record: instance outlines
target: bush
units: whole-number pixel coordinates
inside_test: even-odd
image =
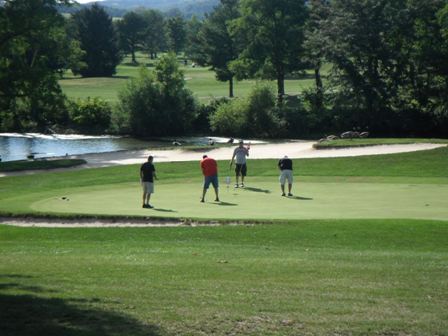
[[[88,98],[85,100],[80,100],[69,102],[69,114],[71,127],[76,130],[86,133],[101,133],[109,128],[111,121],[112,108],[108,103],[96,97],[92,99]]]
[[[150,73],[146,68],[141,68],[139,77],[130,81],[125,89],[119,95],[119,109],[124,115],[129,114],[129,126],[132,134],[145,137],[172,135],[182,134],[188,130],[196,116],[196,102],[191,92],[185,88],[185,84],[183,74],[179,69],[175,56],[170,54],[163,56],[155,68],[154,73]]]
[[[276,97],[272,86],[263,83],[256,85],[247,98],[243,99],[235,99],[226,103],[220,104],[210,118],[210,123],[212,130],[222,134],[244,137],[252,136],[261,137],[272,137],[278,135],[282,124],[281,120],[275,107]]]
[[[239,136],[243,136],[247,127],[247,117],[246,113],[247,109],[247,104],[246,100],[240,99],[235,99],[228,102],[219,105],[214,113],[210,116],[210,126],[213,131],[220,134],[237,137]]]

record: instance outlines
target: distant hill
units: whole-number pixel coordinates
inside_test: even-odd
[[[117,17],[122,16],[127,11],[134,10],[138,8],[146,8],[157,9],[163,12],[171,12],[175,9],[179,10],[184,16],[188,18],[194,15],[201,17],[206,13],[211,12],[215,6],[219,3],[219,0],[105,0],[98,3],[105,8],[109,15]],[[93,2],[87,4],[68,7],[63,6],[61,12],[72,13],[85,6],[91,6]]]

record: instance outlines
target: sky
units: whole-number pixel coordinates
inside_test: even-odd
[[[90,2],[98,1],[102,1],[100,0],[76,0],[77,2],[82,4]]]

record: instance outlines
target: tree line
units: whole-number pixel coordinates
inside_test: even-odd
[[[448,136],[448,0],[222,0],[204,19],[192,18],[187,20],[179,12],[168,16],[156,10],[138,10],[127,12],[120,20],[113,20],[99,4],[83,9],[66,19],[57,12],[56,5],[69,5],[69,0],[7,0],[0,8],[0,128],[4,130],[36,129],[41,130],[51,125],[73,124],[74,115],[90,108],[67,108],[67,102],[57,83],[58,75],[68,69],[84,77],[113,76],[124,55],[130,55],[132,64],[138,65],[137,52],[142,52],[154,60],[162,53],[171,52],[213,70],[218,81],[228,82],[228,99],[218,99],[205,106],[198,104],[180,84],[184,78],[170,56],[162,59],[158,73],[182,79],[174,86],[184,98],[179,100],[171,89],[162,99],[169,78],[159,79],[143,74],[120,94],[120,107],[111,112],[111,119],[118,118],[126,131],[138,134],[154,131],[149,125],[146,130],[142,120],[162,118],[168,113],[181,125],[156,131],[162,133],[194,131],[210,131],[236,135],[295,136],[320,135],[354,128],[368,130],[377,135],[416,135]],[[274,81],[276,89],[262,84],[255,87],[249,98],[234,98],[234,81],[249,78]],[[310,77],[315,85],[296,96],[285,95],[285,79]],[[158,85],[159,105],[147,100],[148,111],[131,102],[131,97],[142,99],[146,93],[136,94],[144,87],[154,94],[154,85],[146,85],[149,81]],[[93,110],[105,110],[92,100]],[[174,117],[175,111],[181,111],[186,115]],[[127,115],[125,122],[117,111]],[[323,67],[329,70],[322,74]]]

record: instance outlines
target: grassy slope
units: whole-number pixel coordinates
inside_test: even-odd
[[[81,165],[86,163],[86,161],[81,159],[59,159],[57,160],[46,160],[24,161],[0,162],[0,172],[24,171],[25,170],[40,170],[60,168],[65,168],[77,166]]]
[[[448,329],[448,288],[446,268],[448,260],[448,228],[445,223],[421,221],[311,221],[293,225],[278,225],[202,228],[156,229],[48,229],[0,227],[0,305],[7,308],[0,316],[2,335],[192,335],[370,335],[443,335]]]
[[[448,139],[416,138],[367,138],[363,139],[341,139],[330,141],[326,141],[319,143],[317,143],[313,146],[317,149],[339,148],[344,147],[357,147],[379,145],[402,144],[432,143],[441,144],[448,144]]]
[[[448,284],[447,279],[448,249],[448,227],[445,222],[418,220],[314,220],[271,225],[188,228],[128,229],[55,229],[0,227],[0,306],[5,308],[0,315],[0,329],[3,335],[68,335],[72,336],[111,335],[334,335],[445,335],[448,328]],[[427,152],[354,158],[296,160],[297,173],[307,180],[356,182],[360,179],[371,182],[447,183],[447,147]],[[68,187],[134,182],[138,165],[75,172],[51,173],[2,179],[0,186],[0,206],[15,204],[12,198],[19,190],[50,192]],[[197,163],[157,164],[160,174],[172,183],[178,180],[199,179]],[[250,172],[269,178],[277,175],[274,160],[251,161]],[[19,195],[15,202],[21,204]]]
[[[124,62],[117,67],[117,74],[111,78],[85,78],[75,77],[68,72],[59,83],[67,96],[74,99],[98,96],[110,102],[116,102],[118,99],[118,92],[125,87],[126,83],[129,78],[138,76],[139,67],[128,64],[129,59],[125,59]],[[225,82],[220,82],[216,80],[214,72],[202,67],[191,68],[191,64],[187,66],[181,65],[181,69],[185,71],[186,85],[198,98],[201,102],[206,102],[213,98],[228,96],[228,84]],[[286,94],[296,94],[313,85],[313,80],[308,78],[297,80],[295,79],[285,80]],[[234,92],[236,96],[246,96],[254,85],[255,80],[243,80],[235,83]],[[140,54],[138,60],[142,64],[148,64],[153,67],[153,63],[147,58]]]

